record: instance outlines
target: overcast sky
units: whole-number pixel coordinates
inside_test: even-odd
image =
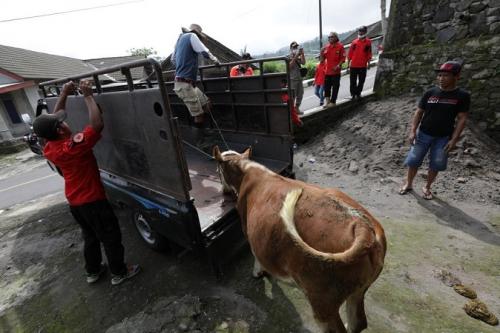
[[[137,2],[104,8],[94,9],[65,14],[0,23],[0,44],[83,59],[128,55],[126,51],[132,48],[152,47],[163,57],[171,53],[182,26],[188,27],[191,22],[201,24],[204,32],[238,53],[246,46],[248,53],[259,54],[269,51],[275,51],[295,40],[299,42],[311,39],[319,35],[318,0],[254,0],[250,1],[228,0],[215,1],[195,0],[168,1],[163,0],[137,0]],[[380,6],[378,0],[323,0],[323,36],[330,31],[342,32],[373,23],[380,19]],[[42,1],[38,0],[4,0],[1,5],[0,22],[17,18],[119,3],[132,0],[88,0],[79,2],[63,0]]]

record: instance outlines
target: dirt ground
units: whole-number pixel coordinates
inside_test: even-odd
[[[396,194],[405,172],[402,162],[408,149],[405,139],[408,124],[417,99],[410,97],[367,103],[342,119],[326,133],[322,133],[296,150],[295,159],[297,178],[322,186],[339,188],[360,202],[380,220],[387,235],[388,251],[383,272],[367,293],[366,306],[369,327],[365,332],[500,332],[499,326],[491,326],[467,316],[462,308],[468,299],[456,293],[450,285],[459,280],[476,291],[478,296],[496,316],[500,316],[500,156],[497,145],[467,129],[458,149],[452,154],[448,171],[438,176],[434,201],[425,201],[419,189],[424,185],[425,170],[417,176],[414,192],[404,196]],[[144,272],[116,288],[110,285],[109,276],[92,286],[85,283],[79,230],[70,215],[61,192],[0,211],[0,332],[301,332],[317,332],[308,303],[296,287],[270,279],[255,280],[251,276],[252,258],[247,249],[235,260],[222,281],[215,281],[209,266],[190,254],[153,252],[142,243],[130,222],[126,211],[117,211],[121,221],[127,260],[141,264]],[[0,160],[3,176],[41,163],[36,158],[25,162],[9,157]]]

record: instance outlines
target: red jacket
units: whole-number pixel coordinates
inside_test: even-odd
[[[325,75],[340,75],[341,69],[341,65],[345,60],[345,53],[343,43],[337,42],[333,44],[329,43],[323,50],[322,54],[323,54],[325,61]]]
[[[314,80],[314,84],[315,86],[319,86],[324,85],[325,77],[325,63],[323,62],[319,62],[316,68]]]
[[[372,51],[371,40],[368,38],[362,39],[356,38],[351,44],[348,54],[348,59],[351,61],[350,66],[352,68],[366,68],[369,60],[371,60],[372,56]]]

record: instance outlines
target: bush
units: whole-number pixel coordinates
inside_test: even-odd
[[[265,73],[270,73],[285,72],[285,63],[282,61],[271,61],[269,62],[265,62],[263,66],[264,72]]]

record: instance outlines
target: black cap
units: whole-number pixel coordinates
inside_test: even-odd
[[[53,114],[43,114],[39,116],[34,120],[33,127],[34,132],[40,137],[49,140],[53,140],[57,139],[58,135],[57,130],[59,124],[63,122],[66,118],[66,114],[64,110],[61,110]]]
[[[439,69],[435,69],[435,72],[449,72],[455,75],[458,75],[461,71],[461,67],[462,67],[460,63],[456,61],[447,61],[440,66]]]

